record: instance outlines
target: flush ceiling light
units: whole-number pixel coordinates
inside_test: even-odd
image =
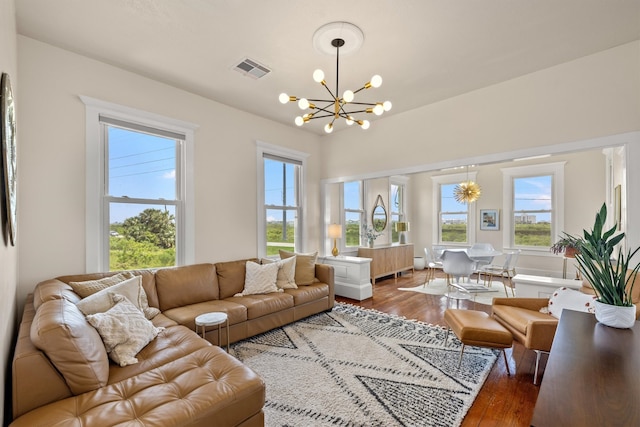
[[[375,75],[360,88],[354,91],[346,89],[340,97],[339,84],[339,59],[340,49],[348,53],[356,51],[360,46],[364,38],[362,31],[354,25],[346,22],[335,22],[326,25],[317,30],[313,39],[315,48],[325,53],[333,53],[335,48],[336,62],[336,75],[335,92],[331,91],[326,82],[324,72],[318,68],[313,74],[314,81],[321,84],[329,93],[330,99],[299,98],[295,96],[290,96],[285,93],[280,94],[279,99],[281,103],[297,102],[300,109],[307,112],[295,118],[296,125],[301,126],[313,119],[329,118],[329,122],[324,127],[325,132],[329,133],[333,132],[334,122],[340,118],[344,118],[347,125],[358,124],[363,129],[368,129],[370,125],[369,121],[354,116],[363,113],[380,115],[392,108],[391,101],[369,103],[355,101],[355,95],[366,89],[377,88],[382,84],[382,79],[379,75]]]
[[[453,193],[455,198],[457,202],[462,203],[471,203],[476,201],[480,197],[481,193],[481,189],[479,185],[475,182],[469,179],[469,175],[468,166],[467,167],[467,180],[455,186]]]

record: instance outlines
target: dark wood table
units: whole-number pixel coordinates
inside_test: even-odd
[[[536,427],[571,426],[640,426],[640,322],[636,322],[632,329],[619,329],[608,327],[598,323],[593,314],[564,310],[555,335],[537,400],[531,425]]]

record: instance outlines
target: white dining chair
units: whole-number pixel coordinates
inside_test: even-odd
[[[503,265],[488,265],[483,267],[481,271],[478,272],[478,275],[485,275],[485,281],[487,279],[490,287],[493,277],[498,276],[502,278],[502,282],[504,286],[506,296],[508,297],[507,287],[511,288],[512,297],[516,295],[514,289],[515,286],[512,280],[516,273],[516,266],[521,250],[517,249],[512,250],[504,250],[505,257],[505,261]]]
[[[435,259],[433,252],[428,249],[430,248],[424,247],[425,259],[425,266],[427,270],[427,274],[425,278],[425,281],[423,286],[427,286],[430,281],[435,279],[435,274],[437,269],[442,269],[442,262]]]
[[[472,258],[476,261],[475,272],[477,275],[477,283],[479,283],[480,276],[482,271],[484,267],[489,265],[493,262],[494,256],[476,257]],[[477,252],[494,252],[495,250],[493,246],[489,243],[474,243],[469,250],[470,253]]]
[[[470,275],[475,271],[475,261],[470,258],[465,251],[453,251],[445,250],[442,255],[443,269],[444,273],[456,281],[448,283],[449,287],[455,289],[453,292],[449,291],[446,294],[447,298],[457,299],[458,304],[460,299],[470,299],[471,297],[470,293],[460,284],[460,280],[466,278],[468,283]]]

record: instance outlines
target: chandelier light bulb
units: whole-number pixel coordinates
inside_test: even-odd
[[[385,111],[387,111],[391,110],[392,106],[392,103],[390,101],[386,101],[383,103],[383,107]]]
[[[350,116],[348,116],[345,120],[347,125],[351,126],[354,122],[354,119]]]
[[[343,94],[343,100],[347,103],[352,102],[354,98],[354,92],[350,90],[346,90]]]
[[[297,116],[294,121],[297,126],[302,126],[304,124],[304,120],[301,116]]]
[[[367,120],[363,120],[361,126],[361,127],[363,130],[367,130],[370,126],[370,122]]]
[[[289,102],[290,98],[286,93],[281,93],[279,96],[279,101],[283,104],[285,104]]]
[[[370,82],[372,87],[376,88],[380,87],[382,83],[382,79],[381,76],[377,75],[375,75],[371,78]]]
[[[303,110],[309,108],[309,101],[305,98],[301,98],[298,103],[299,108]]]
[[[376,104],[376,105],[373,109],[373,113],[378,116],[383,114],[384,113],[384,109],[382,105],[383,104]]]
[[[327,123],[324,128],[324,131],[327,133],[332,133],[333,129],[333,124],[331,123]]]
[[[313,73],[313,78],[315,82],[320,83],[324,80],[324,72],[320,69],[316,69]]]

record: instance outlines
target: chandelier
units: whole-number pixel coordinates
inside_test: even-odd
[[[453,193],[455,200],[459,203],[471,203],[476,201],[480,197],[481,193],[481,189],[479,185],[475,182],[469,179],[469,166],[467,166],[467,180],[455,186]]]
[[[327,91],[329,95],[329,99],[300,98],[282,93],[279,97],[280,103],[297,102],[299,108],[306,113],[295,118],[295,124],[301,126],[315,119],[328,118],[329,122],[324,127],[325,133],[332,133],[335,121],[339,119],[344,119],[347,125],[357,124],[363,129],[369,129],[370,121],[354,116],[362,113],[380,115],[392,108],[391,101],[368,103],[370,102],[355,102],[355,95],[364,90],[372,88],[378,88],[382,83],[382,79],[379,75],[375,75],[358,90],[345,90],[340,97],[339,84],[339,57],[341,48],[346,49],[350,52],[357,50],[362,43],[364,37],[360,29],[352,24],[344,22],[334,22],[321,27],[314,35],[314,44],[316,48],[324,53],[332,53],[335,47],[336,61],[336,72],[335,93],[330,89],[326,82],[324,72],[317,68],[313,74],[314,81],[321,84]]]

